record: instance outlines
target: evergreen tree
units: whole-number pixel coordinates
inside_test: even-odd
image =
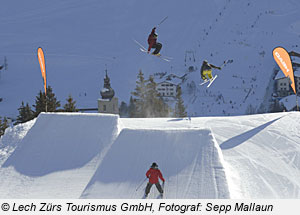
[[[51,87],[49,85],[47,88],[47,96],[46,94],[47,102],[47,111],[50,112],[54,112],[56,111],[59,106],[60,108],[60,103],[56,98],[54,93],[53,92]]]
[[[128,108],[128,116],[131,118],[133,118],[137,116],[135,115],[136,113],[135,101],[134,100],[131,95],[130,100],[130,102]]]
[[[136,84],[137,84],[134,92],[132,92],[132,95],[135,96],[135,99],[133,100],[135,105],[135,110],[134,117],[145,117],[145,107],[146,89],[146,85],[147,81],[144,79],[144,75],[140,69],[138,76],[137,75],[138,79],[136,82]]]
[[[44,112],[46,112],[46,97],[45,93],[44,93],[41,91],[40,91],[38,96],[36,96],[35,106],[34,104],[33,107],[35,108],[35,112],[34,113],[35,117],[39,115],[39,113]]]
[[[119,109],[120,117],[127,117],[128,115],[128,108],[127,104],[123,101],[122,101]]]
[[[66,101],[68,102],[64,105],[64,111],[67,112],[78,112],[78,110],[77,110],[75,105],[76,101],[74,101],[71,95],[69,95]]]
[[[20,108],[18,108],[19,114],[17,118],[17,120],[15,124],[23,123],[31,120],[34,118],[34,113],[31,109],[28,103],[24,107],[24,103],[23,100]]]
[[[55,95],[52,91],[52,90],[51,86],[48,86],[47,89],[47,95],[45,95],[45,93],[41,91],[40,90],[39,94],[36,98],[35,105],[32,106],[35,107],[35,116],[37,116],[42,112],[55,112],[60,105],[60,102],[56,99]],[[47,110],[46,108],[47,106]]]
[[[253,104],[248,105],[248,106],[246,110],[246,114],[250,115],[258,113],[256,112],[256,108],[251,105]]]
[[[284,103],[280,103],[276,98],[273,102],[272,104],[271,102],[270,108],[270,112],[273,113],[278,112],[282,112],[286,110],[286,109],[283,104]]]
[[[3,134],[4,135],[6,128],[8,128],[9,127],[7,118],[5,116],[3,120],[2,119],[0,116],[0,138]]]
[[[151,76],[150,75],[148,82],[146,86],[146,96],[145,103],[146,101],[145,117],[165,117],[169,115],[170,109],[168,105],[159,97],[159,94],[156,89],[157,84],[155,82],[153,77]]]
[[[182,91],[180,86],[177,86],[176,93],[176,98],[177,102],[175,108],[175,117],[179,117],[182,118],[187,116],[187,113],[185,109],[184,103],[182,97]]]
[[[146,86],[146,93],[145,104],[146,102],[145,108],[146,106],[145,113],[145,117],[154,117],[159,115],[160,109],[161,108],[159,102],[160,104],[160,101],[158,97],[158,94],[156,90],[156,84],[152,76],[150,76],[148,82]]]

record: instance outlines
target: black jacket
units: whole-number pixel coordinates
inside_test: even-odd
[[[220,71],[221,68],[214,65],[210,64],[206,62],[203,62],[202,67],[201,65],[201,69],[200,72],[202,77],[203,75],[203,71],[207,70],[211,70],[212,68],[219,69]]]

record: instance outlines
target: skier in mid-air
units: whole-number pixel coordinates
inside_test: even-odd
[[[218,67],[208,63],[207,60],[204,60],[202,64],[200,72],[201,76],[201,77],[203,80],[204,81],[211,80],[213,78],[212,73],[212,68],[214,68],[220,70],[221,70],[221,67]]]
[[[148,37],[148,42],[149,46],[147,52],[148,54],[152,48],[156,48],[155,49],[152,53],[153,55],[160,56],[160,51],[162,47],[162,44],[157,42],[157,36],[158,36],[156,32],[155,33],[156,27],[154,27],[151,32],[149,36]]]
[[[146,187],[145,192],[145,197],[147,197],[153,184],[155,184],[162,198],[163,194],[163,190],[159,182],[159,177],[163,182],[163,187],[164,185],[165,179],[163,177],[161,172],[158,168],[158,166],[154,161],[151,166],[149,170],[146,173],[146,177],[149,178],[149,181]]]

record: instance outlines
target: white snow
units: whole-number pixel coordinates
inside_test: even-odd
[[[145,178],[145,171],[152,162],[156,161],[162,170],[166,180],[165,193],[165,198],[229,198],[229,194],[222,164],[220,163],[217,146],[209,130],[189,129],[168,129],[162,130],[140,129],[133,130],[127,129],[123,129],[113,146],[99,167],[82,196],[85,198],[139,198],[143,197],[145,184],[142,188],[137,191],[136,190],[141,180]],[[154,198],[159,194],[154,188],[149,198]],[[113,190],[117,192],[110,192]]]
[[[79,196],[93,174],[95,169],[112,143],[118,131],[117,126],[117,117],[97,114],[41,114],[23,139],[19,143],[13,154],[4,162],[0,171],[0,190],[2,198],[9,196],[16,198],[70,198]],[[6,134],[3,139],[7,136]]]
[[[296,112],[228,117],[196,117],[180,119],[170,118],[136,119],[117,118],[113,115],[91,114],[41,114],[36,121],[23,126],[23,133],[27,133],[23,138],[19,136],[13,137],[19,131],[12,129],[2,137],[0,144],[10,136],[13,152],[0,167],[0,198],[142,198],[145,181],[137,192],[136,187],[145,179],[145,174],[152,162],[157,162],[166,180],[165,193],[165,198],[300,198],[300,114]],[[153,186],[149,198],[156,198],[157,190]],[[1,148],[0,152],[6,149]]]

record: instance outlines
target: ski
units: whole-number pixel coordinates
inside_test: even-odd
[[[163,199],[163,194],[159,194],[156,198],[157,199]]]
[[[141,51],[145,53],[147,53],[148,52],[146,48],[137,41],[133,39],[134,42],[140,46],[139,50],[140,48],[140,52]],[[161,55],[157,56],[158,55],[153,55],[160,58],[161,58],[161,59],[166,61],[169,62],[171,61],[172,57],[165,56]]]
[[[160,58],[166,61],[171,62],[169,61],[173,58],[169,57],[160,55],[159,56],[157,55],[153,55]],[[147,50],[145,50],[142,48],[140,48],[140,52],[141,51],[145,53],[147,53]]]
[[[142,50],[146,52],[147,52],[147,49],[137,41],[133,39],[134,42],[140,46],[141,50]]]
[[[198,84],[201,86],[207,83],[208,81],[209,83],[209,79],[204,80],[202,83]]]
[[[208,81],[210,82],[207,87],[208,89],[217,77],[217,75],[216,75],[211,79]]]

